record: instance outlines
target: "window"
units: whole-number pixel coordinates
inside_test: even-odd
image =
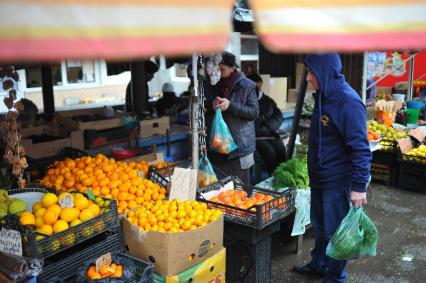
[[[258,41],[256,36],[252,37],[254,36],[241,35],[241,55],[258,55],[259,51]]]
[[[80,83],[90,83],[95,82],[95,72],[94,61],[83,60],[81,61],[66,61],[66,65],[67,81],[69,84]]]
[[[36,87],[40,87],[42,86],[41,73],[41,68],[38,64],[37,66],[32,66],[28,68],[25,69],[26,83],[26,87],[29,88]]]
[[[187,73],[187,69],[188,65],[186,64],[175,63],[174,65],[175,71],[175,77],[180,78],[186,78],[188,77]]]

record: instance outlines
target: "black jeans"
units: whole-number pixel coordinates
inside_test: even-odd
[[[266,169],[268,173],[272,173],[273,171],[278,165],[286,160],[286,149],[282,140],[280,139],[256,139],[256,149],[264,162]]]
[[[212,152],[209,152],[208,157],[213,164],[220,170],[227,176],[235,176],[239,178],[245,185],[251,185],[250,178],[250,169],[241,169],[240,158],[230,159],[227,158],[227,155],[220,154]],[[214,172],[219,176],[218,172]],[[218,176],[219,180],[221,178]]]

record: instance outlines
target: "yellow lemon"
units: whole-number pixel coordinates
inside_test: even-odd
[[[75,216],[75,219],[79,218],[80,210],[75,207],[73,207],[74,212]]]
[[[35,225],[38,229],[39,228],[44,224],[43,216],[37,216],[35,219]]]
[[[95,217],[99,215],[100,213],[100,209],[98,205],[93,203],[94,204],[90,204],[88,207],[89,210],[91,210]]]
[[[32,211],[34,212],[41,208],[42,208],[42,206],[41,202],[37,202],[35,203],[34,203],[32,207]]]
[[[30,212],[24,211],[20,216],[20,221],[21,225],[35,225],[35,216]]]
[[[75,218],[76,220],[76,214],[74,208],[67,207],[63,209],[62,210],[60,214],[60,219],[61,219],[67,222],[72,222]]]
[[[74,219],[70,224],[70,225],[68,226],[73,227],[82,223],[83,222],[79,219]]]
[[[50,206],[57,203],[58,199],[58,198],[55,194],[51,193],[48,193],[44,194],[41,200],[41,203],[44,208],[48,208]]]
[[[47,224],[43,224],[40,228],[36,230],[38,232],[42,234],[47,235],[49,236],[53,234],[53,230],[52,226]]]
[[[38,216],[43,216],[43,215],[46,210],[46,208],[42,207],[38,209],[34,212],[34,215],[37,219]]]
[[[93,213],[90,209],[85,209],[80,212],[79,219],[83,222],[87,221],[95,217]]]
[[[62,209],[61,208],[58,204],[55,204],[51,205],[46,209],[54,211],[59,217],[60,214]]]
[[[68,229],[69,227],[68,223],[66,221],[62,220],[58,220],[53,226],[53,229],[54,233],[58,233]]]
[[[80,197],[76,198],[75,199],[75,207],[81,211],[85,209],[89,206],[89,202],[88,199],[83,196]]]

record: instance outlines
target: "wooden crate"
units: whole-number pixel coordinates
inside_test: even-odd
[[[83,121],[76,121],[71,118],[83,115],[97,115],[102,117],[105,110],[104,108],[94,108],[92,109],[83,109],[67,111],[59,112],[55,114],[56,121],[61,125],[69,129],[76,130],[102,130],[115,128],[123,126],[122,118],[124,114],[115,110],[113,118],[107,118],[95,121],[81,122]]]

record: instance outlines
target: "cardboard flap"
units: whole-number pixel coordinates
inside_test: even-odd
[[[411,140],[408,136],[407,138],[404,138],[397,141],[399,145],[400,149],[400,150],[402,153],[406,153],[412,150],[413,148]]]
[[[426,136],[426,131],[420,128],[418,128],[411,130],[409,133],[409,135],[416,139],[419,143],[423,142]]]

